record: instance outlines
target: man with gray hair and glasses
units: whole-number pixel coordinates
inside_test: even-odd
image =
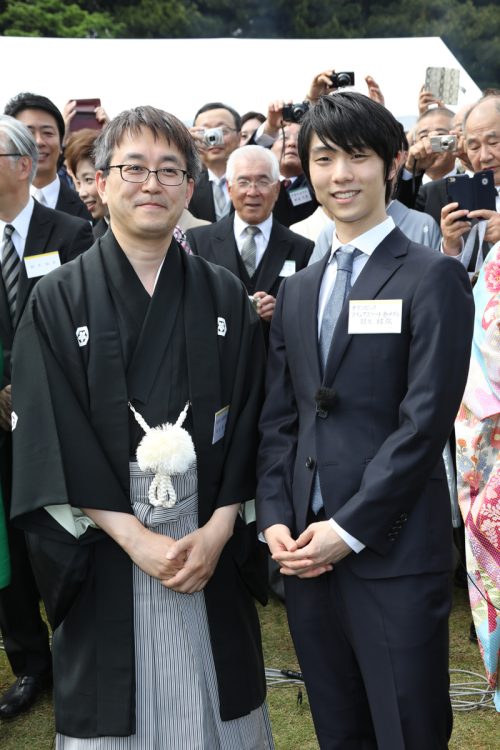
[[[0,284],[0,337],[4,355],[3,381],[0,392],[0,471],[7,518],[11,507],[11,469],[12,453],[11,430],[11,376],[10,355],[16,330],[32,289],[42,276],[86,250],[92,243],[92,232],[88,221],[42,206],[30,196],[30,185],[37,168],[38,150],[34,138],[26,126],[10,116],[0,115],[0,236],[2,280]],[[17,679],[0,699],[0,719],[12,718],[28,709],[42,690],[50,684],[52,671],[47,628],[40,615],[39,595],[30,564],[23,533],[8,523],[9,544],[12,564],[12,579],[10,585],[0,591],[0,625],[9,662]],[[12,418],[12,430],[16,422]]]
[[[192,250],[213,263],[226,267],[242,280],[265,327],[266,335],[273,314],[277,292],[283,279],[306,267],[314,246],[312,242],[289,230],[273,218],[273,210],[280,191],[279,164],[275,155],[269,150],[257,145],[248,145],[237,149],[229,156],[226,172],[229,192],[235,211],[215,224],[189,230],[187,236]]]
[[[259,625],[252,595],[266,600],[265,564],[253,526],[244,525],[239,506],[254,496],[257,426],[263,383],[264,349],[260,324],[239,282],[231,274],[181,250],[172,235],[182,210],[188,204],[200,166],[195,144],[185,126],[172,115],[146,105],[122,113],[108,124],[96,141],[95,161],[98,192],[110,211],[110,229],[81,258],[42,281],[32,297],[13,354],[14,383],[13,405],[18,417],[14,437],[14,479],[17,489],[13,514],[19,524],[30,531],[30,547],[50,623],[53,628],[54,702],[58,750],[170,748],[272,749],[272,741],[265,705],[265,682]],[[42,420],[43,446],[34,451]],[[34,379],[27,366],[40,372]]]

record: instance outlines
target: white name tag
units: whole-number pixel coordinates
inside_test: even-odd
[[[290,189],[288,193],[292,203],[295,207],[311,201],[312,197],[309,188],[306,186],[294,190]]]
[[[296,270],[296,262],[293,260],[285,260],[285,261],[279,275],[281,277],[287,277],[295,274]]]
[[[32,278],[43,276],[61,265],[59,253],[57,251],[31,256],[25,256],[24,259],[26,269],[27,277]]]
[[[212,445],[216,443],[223,438],[225,432],[230,406],[231,405],[227,405],[215,413],[215,414]]]
[[[351,300],[349,303],[349,311],[348,334],[401,333],[402,319],[402,299],[394,300]]]

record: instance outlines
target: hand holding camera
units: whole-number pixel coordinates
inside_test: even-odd
[[[354,86],[355,79],[354,72],[342,72],[336,73],[334,69],[329,69],[315,76],[312,81],[308,93],[305,98],[312,106],[319,100],[320,96],[331,93],[337,89],[348,86]]]
[[[199,151],[203,152],[211,148],[221,147],[224,146],[224,129],[221,127],[211,128],[195,127],[191,127],[189,131],[193,138]]]

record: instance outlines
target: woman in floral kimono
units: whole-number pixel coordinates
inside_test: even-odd
[[[457,447],[457,470],[459,502],[466,530],[466,557],[472,613],[479,644],[490,686],[495,690],[495,708],[500,712],[500,693],[498,679],[500,636],[500,374],[500,242],[489,253],[474,290],[476,309],[474,335],[468,381],[456,425]]]

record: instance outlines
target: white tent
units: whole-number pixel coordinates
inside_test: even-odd
[[[190,125],[197,108],[209,101],[224,101],[242,113],[250,109],[266,112],[269,101],[280,99],[302,101],[314,76],[327,69],[355,71],[356,89],[366,93],[364,78],[369,74],[379,83],[385,95],[387,107],[408,127],[416,117],[418,92],[424,81],[426,66],[460,68],[460,95],[457,107],[480,97],[480,90],[440,38],[309,40],[207,39],[122,40],[0,37],[0,67],[2,74],[0,106],[2,110],[9,98],[24,90],[46,95],[62,108],[68,99],[99,97],[111,117],[124,109],[141,104],[151,104],[171,111]]]

